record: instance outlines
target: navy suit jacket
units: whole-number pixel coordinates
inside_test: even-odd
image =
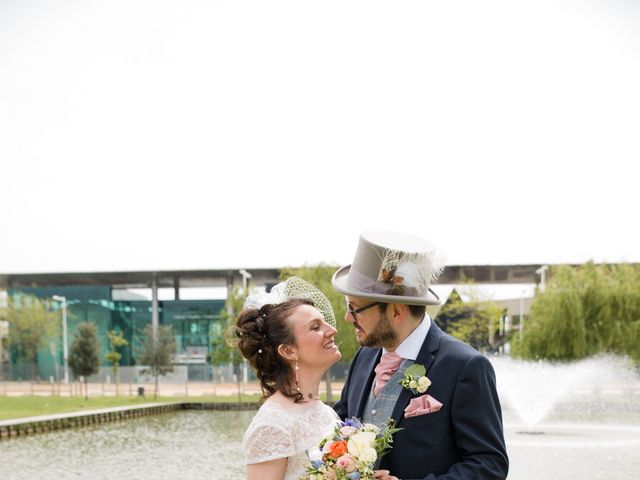
[[[394,434],[393,449],[383,457],[380,468],[390,470],[391,474],[403,480],[414,479],[435,480],[506,479],[508,470],[508,459],[504,440],[501,409],[496,389],[495,373],[488,359],[468,345],[446,334],[433,321],[415,363],[424,365],[432,383],[426,392],[444,405],[438,412],[410,418],[404,418],[404,410],[412,397],[412,393],[404,388],[395,406],[392,417],[396,422],[396,426],[404,429]],[[340,399],[333,408],[341,418],[361,417],[375,376],[374,369],[380,359],[381,349],[362,347],[355,355]]]

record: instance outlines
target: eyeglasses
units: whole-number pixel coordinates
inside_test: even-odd
[[[351,306],[351,304],[347,302],[347,309],[357,323],[357,319],[356,315],[362,312],[375,306],[382,305],[385,303],[381,302],[377,302],[355,309]]]

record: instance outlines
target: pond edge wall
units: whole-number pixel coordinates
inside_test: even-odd
[[[176,403],[157,403],[141,405],[118,407],[87,411],[73,412],[51,415],[4,420],[0,421],[0,442],[10,438],[92,425],[98,425],[147,416],[186,410],[213,410],[226,411],[257,410],[259,404],[254,402],[226,403],[180,402]]]

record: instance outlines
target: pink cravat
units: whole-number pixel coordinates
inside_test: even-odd
[[[384,386],[398,369],[403,359],[396,352],[388,352],[381,356],[380,362],[375,368],[375,375],[374,395],[377,397]]]

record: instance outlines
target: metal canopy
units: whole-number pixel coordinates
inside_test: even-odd
[[[198,287],[226,287],[230,282],[242,283],[242,276],[238,270],[225,270],[196,270],[109,272],[36,273],[24,274],[0,274],[0,288],[38,287],[72,285],[78,286],[85,285],[109,285],[115,288],[146,288],[151,286],[153,277],[155,277],[158,288],[174,288],[178,285],[183,288]],[[253,275],[252,284],[257,285],[278,282],[279,269],[257,269],[248,271]]]
[[[0,288],[38,287],[72,285],[109,285],[115,288],[146,288],[151,286],[154,276],[158,288],[223,287],[231,283],[242,284],[242,276],[239,269],[220,269],[218,270],[187,270],[153,271],[93,272],[40,273],[18,274],[0,274]],[[448,265],[436,283],[441,284],[454,284],[466,281],[482,284],[538,283],[539,278],[536,272],[543,265]],[[269,283],[276,283],[279,279],[280,270],[276,268],[270,269],[246,269],[252,276],[251,285],[263,285]]]

